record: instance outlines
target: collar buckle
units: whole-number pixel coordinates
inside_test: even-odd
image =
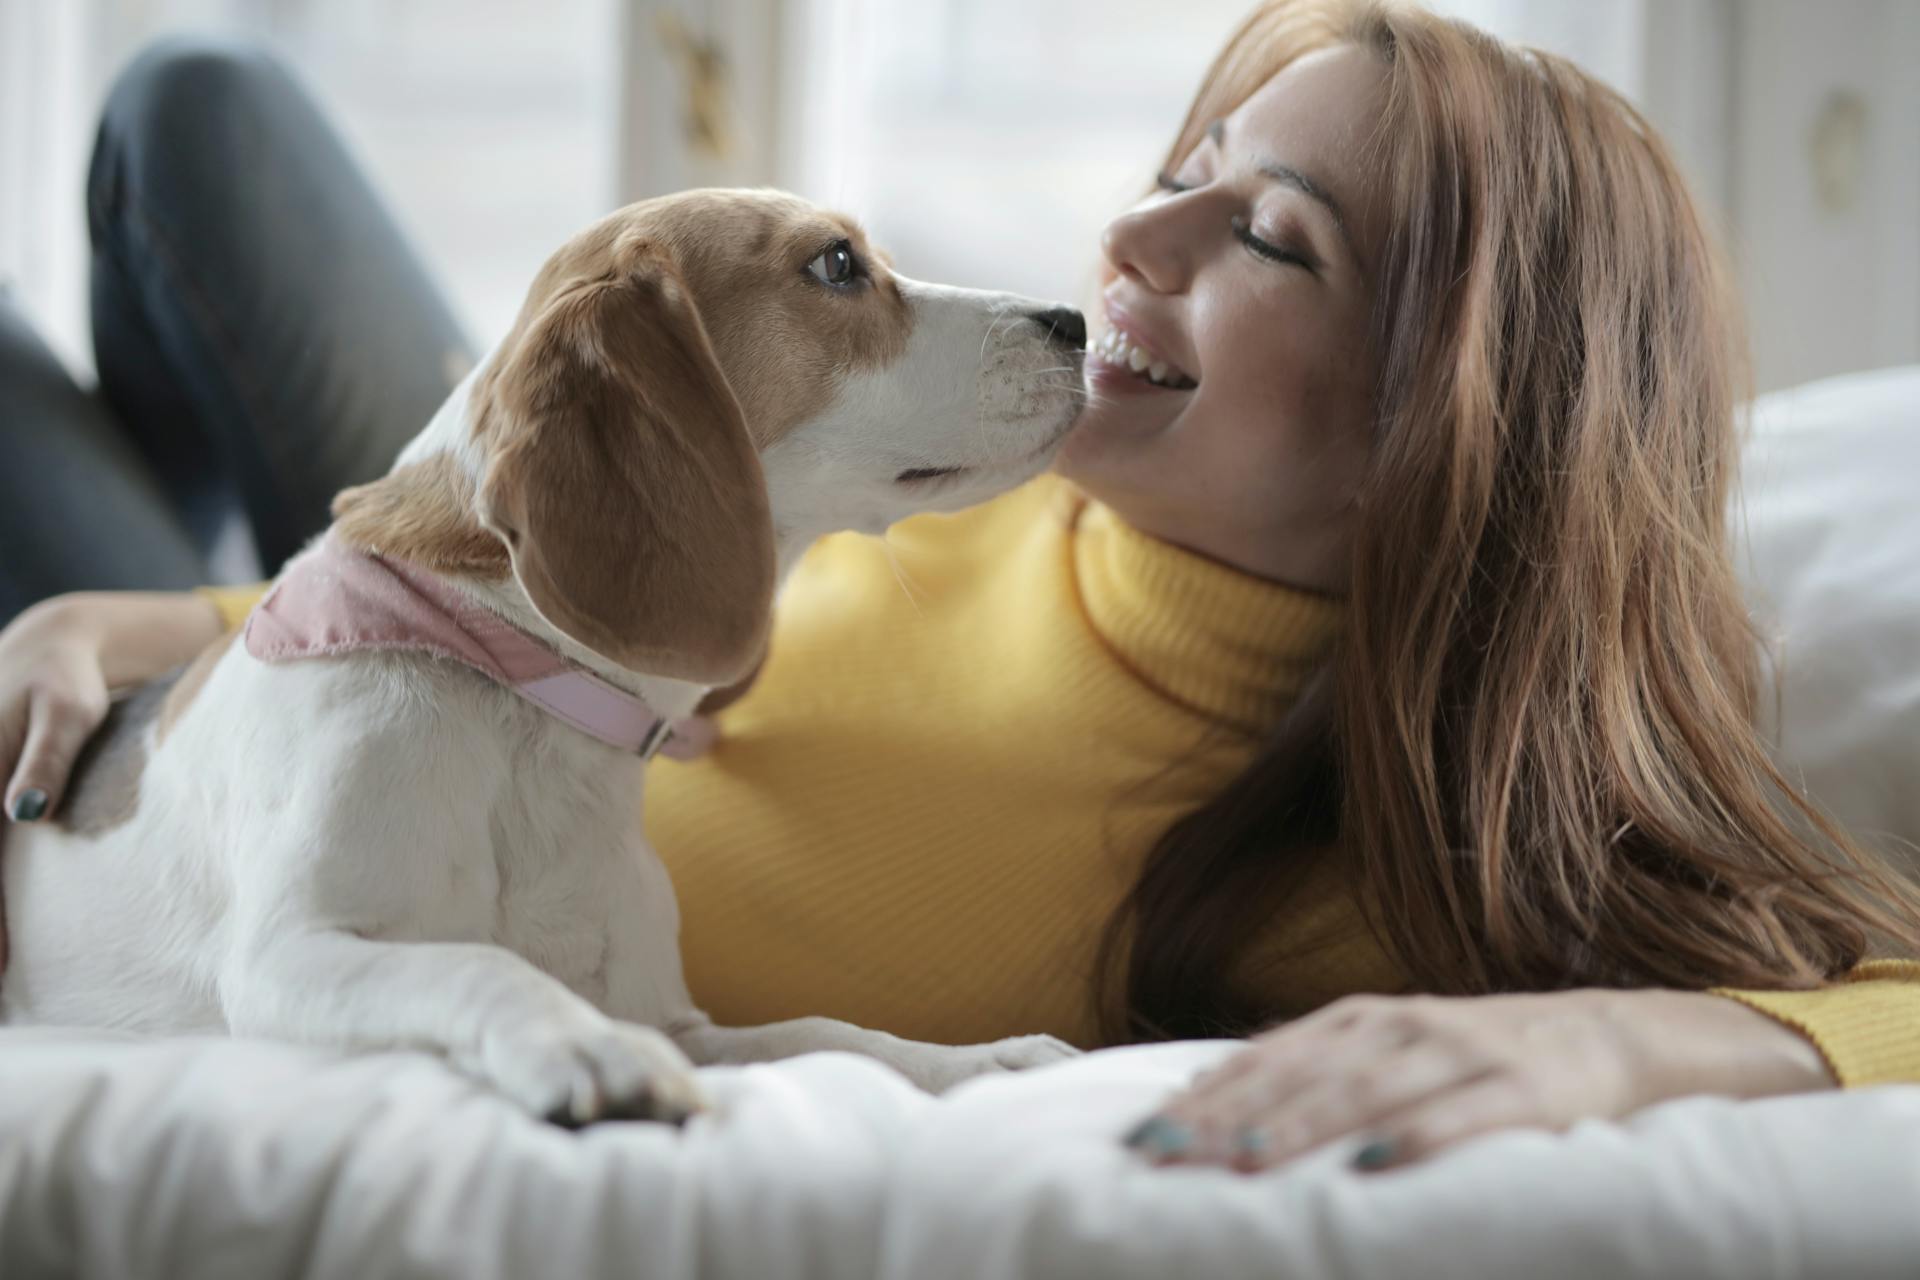
[[[667,718],[661,716],[649,730],[636,752],[643,761],[650,761],[673,735],[673,726]]]

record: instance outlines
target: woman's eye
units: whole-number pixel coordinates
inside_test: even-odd
[[[845,286],[850,284],[859,276],[859,266],[848,242],[842,240],[830,247],[808,265],[808,271],[821,282],[833,286]]]
[[[1191,184],[1184,183],[1169,173],[1162,171],[1156,175],[1156,185],[1159,189],[1171,193],[1179,193],[1191,190]]]
[[[1257,256],[1270,261],[1298,266],[1314,272],[1314,264],[1303,255],[1265,240],[1254,234],[1248,221],[1244,218],[1236,216],[1229,221],[1235,235],[1245,246]]]

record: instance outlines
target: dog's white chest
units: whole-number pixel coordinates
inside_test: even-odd
[[[492,799],[487,827],[491,843],[493,892],[490,940],[515,952],[603,1008],[616,981],[614,955],[631,953],[632,945],[615,947],[615,931],[647,930],[659,908],[648,910],[648,897],[671,894],[665,884],[651,885],[648,870],[658,865],[637,831],[639,768],[625,765],[574,770],[514,769]],[[525,750],[605,754],[600,745],[566,741],[572,731],[549,724],[537,731]]]
[[[555,846],[552,833],[518,832],[519,839],[495,848],[498,881],[491,941],[516,952],[595,1003],[601,1003],[607,986],[608,943],[613,925],[608,903],[623,897],[611,864],[618,850],[606,847],[598,859],[583,857]]]

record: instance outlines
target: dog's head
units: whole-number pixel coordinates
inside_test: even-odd
[[[851,220],[778,192],[696,191],[628,206],[575,237],[544,265],[512,330],[485,362],[388,476],[336,499],[337,532],[355,545],[450,573],[500,581],[510,574],[542,619],[575,642],[629,669],[714,685],[736,678],[757,660],[764,644],[780,557],[835,529],[879,530],[915,512],[970,506],[1042,471],[1081,406],[1079,314],[1017,297],[921,284],[897,275]]]

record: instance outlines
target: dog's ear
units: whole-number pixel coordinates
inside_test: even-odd
[[[502,349],[480,392],[475,427],[489,455],[479,506],[482,522],[506,545],[520,586],[546,621],[588,648],[630,668],[708,684],[727,684],[754,666],[764,647],[776,578],[774,537],[762,469],[738,401],[724,378],[690,292],[664,251],[643,242],[619,246],[614,273],[562,288]]]
[[[342,491],[332,504],[336,533],[349,544],[385,556],[416,563],[439,572],[469,575],[489,580],[503,578],[510,567],[507,551],[498,538],[481,527],[472,511],[473,485],[450,454],[440,453],[400,467],[374,481]]]

